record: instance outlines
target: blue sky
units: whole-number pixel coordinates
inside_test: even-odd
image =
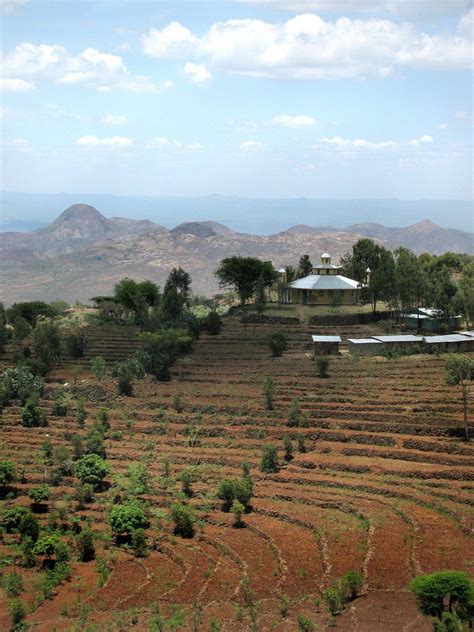
[[[159,2],[2,0],[2,188],[11,191],[112,193],[120,195],[202,195],[215,193],[245,196],[345,198],[361,197],[440,198],[472,198],[472,3],[468,0],[292,0],[229,2]]]

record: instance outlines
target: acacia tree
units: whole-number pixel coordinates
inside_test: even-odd
[[[158,305],[160,301],[160,294],[159,287],[154,283],[148,280],[137,282],[129,278],[124,278],[114,286],[114,301],[124,307],[131,312],[135,324],[140,325],[142,329],[147,321],[150,308]]]
[[[180,267],[176,268],[174,267],[169,274],[164,289],[164,296],[172,289],[174,289],[182,299],[184,304],[189,308],[191,285],[191,278],[189,274]]]
[[[242,305],[254,295],[259,278],[262,276],[265,287],[271,286],[278,276],[271,262],[267,261],[262,261],[256,258],[234,256],[223,259],[215,274],[219,281],[220,287],[233,287],[238,295]]]
[[[436,617],[442,621],[452,619],[451,617],[445,617],[446,613],[456,614],[462,621],[469,621],[469,611],[474,602],[474,583],[464,571],[439,571],[429,574],[425,574],[415,577],[410,584],[410,589],[416,596],[418,606],[423,614]],[[461,629],[457,627],[448,627],[449,630]]]
[[[457,355],[453,354],[447,358],[445,366],[447,383],[450,385],[455,385],[459,387],[462,397],[464,424],[464,437],[466,441],[469,441],[468,409],[470,398],[471,383],[474,376],[474,360],[468,356],[462,355]]]

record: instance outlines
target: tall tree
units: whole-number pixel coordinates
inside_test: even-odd
[[[265,285],[265,281],[263,275],[261,274],[258,280],[256,285],[255,296],[255,304],[258,314],[262,314],[265,308],[266,302]]]
[[[166,294],[169,290],[174,289],[182,298],[187,307],[189,307],[191,286],[191,276],[180,267],[174,267],[171,271],[167,279],[164,289],[164,294]]]
[[[268,261],[262,261],[256,258],[234,256],[223,259],[215,274],[219,281],[220,287],[233,287],[236,291],[242,305],[254,295],[258,280],[262,274],[265,287],[270,286],[277,279],[277,274],[273,267],[272,263]]]
[[[311,275],[313,268],[313,266],[308,254],[305,254],[300,258],[298,266],[297,274],[298,278],[302,278]]]
[[[159,286],[148,280],[137,282],[129,278],[123,278],[114,288],[114,300],[131,312],[134,322],[143,328],[148,319],[150,308],[158,305],[160,301],[160,297]]]

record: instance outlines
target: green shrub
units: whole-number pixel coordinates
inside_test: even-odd
[[[341,612],[343,607],[340,593],[338,589],[334,587],[330,587],[323,591],[322,595],[329,613],[333,616],[337,615]]]
[[[210,335],[218,335],[221,333],[222,325],[222,320],[219,315],[216,311],[213,310],[209,312],[204,321],[204,328],[206,332]]]
[[[298,626],[298,630],[301,632],[314,632],[316,629],[316,625],[309,618],[302,614],[299,614],[297,620]]]
[[[76,535],[76,544],[78,551],[79,560],[82,562],[87,562],[93,560],[95,556],[94,537],[93,531],[89,526]]]
[[[82,358],[85,353],[87,345],[87,340],[84,332],[80,330],[76,330],[69,333],[65,336],[64,342],[66,351],[70,357],[74,358]]]
[[[140,528],[132,530],[131,535],[131,545],[133,552],[136,557],[141,557],[145,556],[146,552],[146,538],[144,529]]]
[[[440,618],[446,610],[455,611],[463,620],[467,621],[467,610],[474,605],[474,584],[467,573],[462,571],[449,570],[447,571],[439,571],[429,574],[418,575],[411,582],[409,588],[415,594],[420,611],[424,614]]]
[[[49,488],[45,483],[36,487],[29,489],[28,495],[35,505],[41,504],[49,500]]]
[[[15,481],[16,477],[16,469],[14,463],[10,461],[0,461],[0,488],[4,489],[11,483]]]
[[[103,380],[107,373],[107,369],[105,361],[102,356],[95,356],[91,361],[91,369],[94,376],[98,382]]]
[[[95,454],[88,454],[76,462],[76,475],[82,484],[88,484],[92,485],[93,489],[97,490],[101,488],[104,479],[110,471],[109,465],[99,456]]]
[[[364,580],[362,573],[358,571],[349,571],[340,579],[341,592],[345,600],[351,601],[357,598],[361,591],[363,586]]]
[[[6,369],[2,375],[0,384],[3,392],[3,399],[6,404],[18,399],[23,406],[28,399],[34,397],[38,398],[44,393],[44,381],[39,377],[35,375],[24,365],[19,367]]]
[[[316,360],[316,363],[318,372],[318,376],[321,378],[328,378],[329,376],[329,366],[330,362],[328,357],[324,356],[318,356]]]
[[[275,473],[279,471],[279,466],[277,448],[273,445],[264,445],[262,449],[261,461],[260,468],[262,472],[269,473]]]
[[[130,534],[137,529],[145,529],[148,525],[148,519],[142,508],[136,505],[116,505],[111,510],[109,518],[109,523],[113,532],[117,535]]]
[[[283,441],[284,453],[284,457],[287,462],[291,461],[293,458],[293,445],[291,440],[290,437],[286,436]]]
[[[269,337],[268,341],[268,345],[273,357],[280,357],[287,348],[287,344],[286,337],[282,332],[276,332]]]
[[[28,428],[39,427],[45,427],[47,424],[46,415],[44,411],[38,407],[36,397],[33,397],[28,400],[23,408],[21,413],[22,423],[23,426]]]
[[[264,391],[266,410],[273,410],[273,400],[275,388],[275,384],[273,378],[269,376],[265,380],[263,388],[263,393]]]
[[[14,599],[8,602],[8,609],[12,618],[13,629],[19,629],[19,627],[22,623],[26,615],[26,611],[23,602],[19,599]]]
[[[298,398],[293,398],[289,409],[287,425],[290,427],[296,427],[300,426],[301,422],[301,410]]]
[[[233,503],[236,500],[244,506],[244,510],[248,507],[252,494],[252,483],[247,476],[241,479],[226,479],[220,482],[217,491],[218,498],[223,501],[223,505],[222,510],[226,512],[230,511]]]
[[[188,470],[184,470],[181,475],[182,491],[186,496],[190,498],[193,494],[192,487],[192,478],[190,473]]]
[[[184,538],[192,538],[194,534],[194,526],[196,519],[193,509],[189,505],[177,504],[173,504],[171,507],[171,517],[175,524],[174,531],[175,535],[180,535]]]
[[[5,592],[8,597],[16,597],[23,591],[22,579],[21,575],[15,571],[13,571],[6,574],[2,579],[2,586]]]
[[[243,525],[242,517],[245,511],[245,506],[236,499],[232,502],[231,511],[234,515],[234,526],[238,528],[242,527]]]

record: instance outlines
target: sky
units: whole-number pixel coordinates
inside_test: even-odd
[[[472,35],[474,11],[471,0],[283,0],[139,2],[134,0],[78,1],[0,0],[2,22],[1,135],[2,152],[1,189],[10,191],[112,193],[117,195],[196,196],[212,194],[263,197],[472,199],[473,183],[472,140]]]

